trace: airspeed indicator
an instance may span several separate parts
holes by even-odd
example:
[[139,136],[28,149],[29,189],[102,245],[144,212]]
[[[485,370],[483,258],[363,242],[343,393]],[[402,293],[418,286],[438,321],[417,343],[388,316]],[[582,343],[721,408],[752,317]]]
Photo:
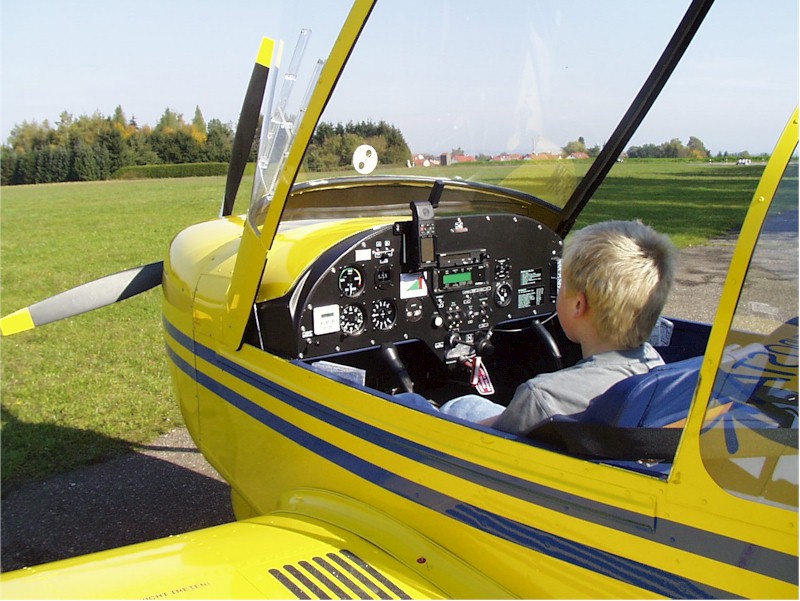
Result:
[[354,266],[347,266],[342,269],[338,276],[338,286],[341,293],[347,297],[354,297],[361,293],[364,287],[364,278],[363,274],[359,268]]

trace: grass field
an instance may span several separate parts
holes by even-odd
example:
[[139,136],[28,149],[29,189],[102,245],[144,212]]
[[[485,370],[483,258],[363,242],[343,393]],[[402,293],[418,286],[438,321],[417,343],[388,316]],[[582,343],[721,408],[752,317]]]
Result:
[[[2,483],[4,493],[18,484],[117,456],[182,423],[171,391],[160,328],[160,294],[155,290],[119,304],[2,340]],[[3,315],[84,282],[137,265],[161,260],[172,236],[188,225],[216,216],[224,189],[224,177],[207,178],[62,184],[3,188],[0,192],[0,255],[2,270],[0,309]],[[670,235],[678,245],[699,244],[739,226],[760,176],[763,166],[737,167],[677,162],[628,162],[617,165],[576,226],[610,218],[639,218]],[[488,174],[500,183],[515,175],[516,166],[464,166],[440,171],[416,170],[414,174],[470,177],[473,169],[496,169]],[[244,185],[236,209],[243,209],[249,186]],[[577,164],[575,176],[587,167]]]

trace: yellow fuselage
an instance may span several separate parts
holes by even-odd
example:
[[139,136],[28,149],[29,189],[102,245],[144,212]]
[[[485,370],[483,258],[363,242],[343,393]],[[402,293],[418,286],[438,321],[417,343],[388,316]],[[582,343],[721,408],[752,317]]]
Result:
[[[560,454],[477,428],[468,428],[323,376],[299,361],[278,356],[246,343],[236,350],[222,345],[225,299],[241,225],[234,220],[222,220],[187,230],[174,242],[165,271],[164,324],[172,371],[186,423],[204,454],[232,486],[235,510],[240,519],[279,511],[314,517],[351,531],[406,559],[452,596],[469,596],[471,591],[487,591],[485,581],[503,583],[493,592],[500,595],[575,597],[723,596],[794,597],[797,584],[781,580],[797,559],[796,524],[787,530],[782,510],[766,507],[758,514],[743,515],[744,501],[720,492],[708,479],[695,448],[683,449],[668,480]],[[324,248],[349,235],[387,221],[351,220],[299,227],[277,236],[268,257],[258,300],[285,295]],[[754,548],[769,564],[741,565]],[[439,553],[415,558],[409,540]],[[463,563],[476,571],[452,572],[452,565]]]

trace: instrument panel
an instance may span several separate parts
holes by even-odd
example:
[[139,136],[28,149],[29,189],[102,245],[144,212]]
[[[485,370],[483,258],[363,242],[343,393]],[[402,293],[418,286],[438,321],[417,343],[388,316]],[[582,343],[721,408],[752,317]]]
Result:
[[398,222],[354,234],[322,253],[286,296],[259,304],[256,315],[270,335],[261,342],[267,350],[293,358],[311,358],[356,351],[385,344],[421,339],[444,363],[453,363],[465,355],[474,354],[499,323],[554,312],[560,277],[561,238],[532,218],[505,214],[434,217],[420,222]]

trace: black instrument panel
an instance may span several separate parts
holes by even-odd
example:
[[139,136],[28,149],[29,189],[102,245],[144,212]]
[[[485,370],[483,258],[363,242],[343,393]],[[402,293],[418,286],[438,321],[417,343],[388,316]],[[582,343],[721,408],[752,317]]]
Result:
[[436,217],[423,225],[422,245],[408,221],[364,231],[348,238],[324,252],[286,296],[259,304],[257,312],[266,334],[261,342],[267,350],[293,358],[310,358],[355,351],[384,344],[421,339],[445,363],[455,362],[459,356],[470,355],[499,323],[553,312],[560,278],[561,239],[548,228],[531,218],[505,214]]

